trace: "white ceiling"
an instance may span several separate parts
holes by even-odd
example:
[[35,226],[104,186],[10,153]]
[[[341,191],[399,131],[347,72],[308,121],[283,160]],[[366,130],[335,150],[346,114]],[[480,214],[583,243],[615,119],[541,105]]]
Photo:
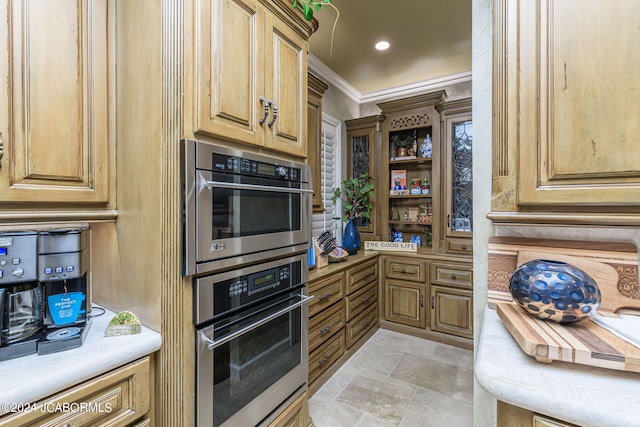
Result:
[[[339,9],[340,15],[335,30],[332,53],[330,57],[331,32],[336,15],[335,9],[326,4],[313,15],[319,20],[319,30],[310,37],[310,53],[360,93],[364,95],[423,82],[431,81],[462,74],[470,74],[472,58],[471,51],[471,0],[331,0],[331,4]],[[392,45],[387,51],[375,51],[374,44],[383,38]]]

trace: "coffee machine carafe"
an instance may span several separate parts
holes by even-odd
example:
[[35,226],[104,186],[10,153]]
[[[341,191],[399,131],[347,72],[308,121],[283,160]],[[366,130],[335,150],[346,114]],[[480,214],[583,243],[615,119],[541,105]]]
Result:
[[43,325],[43,311],[42,286],[36,281],[37,277],[36,257],[37,233],[33,232],[2,232],[0,236],[0,361],[35,353],[37,349],[37,343],[40,337]]
[[48,232],[40,232],[38,236],[38,279],[43,291],[44,315],[44,330],[38,346],[38,354],[45,354],[69,349],[81,346],[90,325],[89,313],[91,309],[90,287],[87,280],[87,273],[89,266],[89,255],[87,230],[57,230]]

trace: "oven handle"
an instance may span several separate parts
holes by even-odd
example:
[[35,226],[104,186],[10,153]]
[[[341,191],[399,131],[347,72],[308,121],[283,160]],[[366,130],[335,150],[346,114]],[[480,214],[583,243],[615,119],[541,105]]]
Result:
[[274,319],[294,310],[307,303],[315,297],[313,295],[309,296],[301,295],[302,300],[286,308],[272,314],[256,322],[230,334],[218,340],[212,340],[201,331],[200,332],[201,338],[209,350],[212,350],[219,346],[224,344],[256,328],[265,324]]
[[280,192],[293,193],[313,193],[313,190],[309,189],[288,188],[272,186],[267,186],[248,184],[230,183],[226,182],[212,181],[205,181],[204,186],[209,189],[214,187],[218,188],[237,189],[242,189],[264,191]]

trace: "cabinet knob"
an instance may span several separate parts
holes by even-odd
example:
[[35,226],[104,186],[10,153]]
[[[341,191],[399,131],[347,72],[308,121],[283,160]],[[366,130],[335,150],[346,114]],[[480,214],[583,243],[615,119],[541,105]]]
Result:
[[327,332],[332,328],[332,325],[327,325],[320,330],[320,334],[323,335]]
[[452,274],[452,280],[457,280],[457,278],[456,274]]
[[432,296],[431,301],[431,305],[432,309],[436,310],[435,309],[435,296]]

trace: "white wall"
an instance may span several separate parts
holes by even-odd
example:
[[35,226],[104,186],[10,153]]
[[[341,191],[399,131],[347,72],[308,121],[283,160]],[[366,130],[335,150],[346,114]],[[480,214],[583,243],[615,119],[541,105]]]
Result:
[[[474,346],[478,343],[482,326],[481,322],[487,299],[487,280],[488,260],[487,249],[488,239],[494,232],[493,226],[486,216],[490,209],[492,182],[491,178],[492,102],[492,0],[473,0],[472,14],[472,67],[473,143],[473,179],[474,267]],[[496,426],[496,401],[475,382],[474,387],[474,426]]]

